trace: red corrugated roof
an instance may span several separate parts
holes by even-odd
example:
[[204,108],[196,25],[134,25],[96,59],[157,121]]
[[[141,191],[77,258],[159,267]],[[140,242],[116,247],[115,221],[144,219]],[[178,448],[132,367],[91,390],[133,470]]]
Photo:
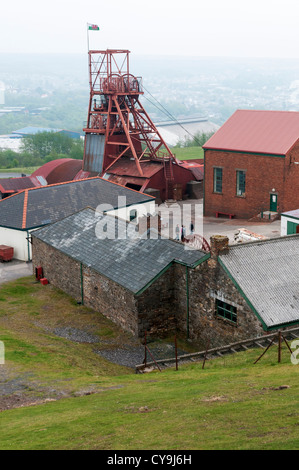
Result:
[[[75,163],[79,162],[74,159],[68,158],[61,158],[63,159],[59,159],[53,160],[43,165],[34,172],[33,172],[31,176],[41,176],[47,180],[48,176],[55,170],[59,167],[66,163]],[[81,162],[80,160],[82,167],[82,159]],[[77,172],[79,171],[78,169]]]
[[236,151],[271,154],[278,155],[285,155],[296,142],[299,138],[299,112],[277,111],[239,110],[237,110],[211,138],[206,143],[203,147],[205,149],[210,149]]
[[36,179],[36,178],[28,176],[23,177],[9,178],[4,178],[0,179],[0,189],[1,193],[13,193],[38,186],[42,186],[41,182]]
[[143,177],[139,173],[135,160],[131,160],[126,158],[121,158],[110,167],[107,172],[109,174],[114,174],[120,176],[129,176],[134,177],[149,178],[162,169],[163,169],[163,163],[158,163],[150,161],[151,162],[141,162],[141,166],[143,173]]
[[187,160],[182,162],[180,166],[181,166],[191,171],[196,180],[200,181],[203,180],[204,172],[204,164],[202,163],[197,163],[199,162],[203,162],[203,160]]

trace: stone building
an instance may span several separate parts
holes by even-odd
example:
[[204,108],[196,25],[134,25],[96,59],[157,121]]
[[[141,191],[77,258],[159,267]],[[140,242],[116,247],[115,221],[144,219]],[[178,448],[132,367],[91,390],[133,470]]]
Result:
[[86,207],[101,208],[111,214],[119,216],[127,220],[131,220],[149,213],[153,214],[156,210],[155,201],[153,197],[105,180],[99,177],[91,178],[49,185],[37,188],[28,188],[21,192],[0,201],[0,243],[14,247],[14,258],[25,261],[31,261],[31,246],[29,242],[30,234],[33,230],[49,224],[61,219]]
[[180,242],[160,237],[156,230],[147,237],[147,233],[140,237],[133,224],[116,217],[100,214],[89,207],[79,212],[55,223],[32,233],[33,270],[40,265],[43,270],[43,275],[53,284],[69,294],[78,301],[99,311],[126,330],[137,336],[143,336],[145,331],[160,336],[176,327],[176,305],[174,277],[176,264],[191,268],[204,261],[210,255],[198,250],[187,250]]
[[296,209],[299,205],[299,112],[243,110],[237,110],[223,125],[203,146],[205,155],[204,182],[204,216],[215,216],[218,212],[241,218],[250,218],[266,212],[279,213]]
[[274,329],[291,326],[299,322],[299,286],[297,281],[299,272],[299,236],[284,237],[276,239],[229,246],[227,236],[211,236],[211,253],[188,249],[182,243],[163,238],[156,233],[140,237],[132,225],[125,221],[108,215],[97,214],[91,209],[86,209],[32,233],[33,255],[33,267],[41,266],[47,279],[77,300],[99,311],[126,330],[141,338],[145,331],[154,336],[162,336],[176,330],[183,332],[191,339],[212,347],[258,336]]

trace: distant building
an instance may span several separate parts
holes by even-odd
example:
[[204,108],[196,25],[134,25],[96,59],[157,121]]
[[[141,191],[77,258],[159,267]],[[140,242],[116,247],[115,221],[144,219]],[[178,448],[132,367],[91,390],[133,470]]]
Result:
[[0,178],[0,199],[3,199],[13,194],[17,193],[26,189],[64,182],[73,180],[74,179],[81,179],[90,176],[96,176],[88,174],[86,175],[82,174],[82,160],[67,158],[53,160],[43,165],[29,176],[5,178]]
[[12,138],[22,138],[28,136],[32,136],[42,132],[47,132],[60,133],[68,136],[75,139],[79,139],[82,135],[78,132],[71,131],[62,129],[47,128],[39,127],[34,127],[30,126],[20,129],[16,130],[11,133],[12,134]]
[[272,111],[238,110],[225,123],[203,146],[205,157],[204,182],[204,215],[211,216],[222,213],[241,218],[250,218],[262,214],[266,211],[279,214],[299,207],[299,112]]
[[43,186],[47,185],[47,181],[41,176],[35,177],[37,176],[21,176],[23,177],[8,178],[4,178],[0,179],[0,199],[3,199],[14,194],[26,189]]
[[197,134],[209,134],[219,129],[218,125],[211,122],[206,118],[202,118],[178,119],[179,120],[156,122],[155,124],[158,130],[167,144],[171,146],[175,146],[180,142],[185,142],[193,138]]

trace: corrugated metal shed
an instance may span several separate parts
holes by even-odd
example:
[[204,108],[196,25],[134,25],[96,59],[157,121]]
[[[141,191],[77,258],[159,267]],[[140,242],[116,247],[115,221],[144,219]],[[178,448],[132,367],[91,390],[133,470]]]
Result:
[[[95,213],[92,209],[87,208],[78,213],[49,226],[36,231],[32,235],[74,259],[80,262],[112,280],[135,294],[143,289],[172,262],[176,260],[189,266],[193,265],[206,256],[206,253],[198,250],[186,250],[184,245],[172,240],[162,238],[150,239],[134,238],[134,228],[126,222],[108,215],[104,216]],[[101,231],[97,229],[97,224],[108,227],[102,239]],[[120,237],[115,238],[115,227],[118,228]],[[129,230],[129,237],[125,237],[126,230]]]
[[299,112],[275,111],[243,110],[237,110],[224,124],[205,144],[202,148],[207,149],[261,153],[275,155],[285,155],[296,142],[299,138]]
[[18,136],[20,138],[27,136],[36,135],[37,133],[46,132],[62,133],[72,138],[80,138],[80,133],[72,131],[61,129],[51,128],[37,127],[29,126],[14,131],[13,130],[12,135]]
[[260,242],[256,242],[230,247],[228,253],[220,255],[220,261],[229,272],[245,296],[253,306],[257,314],[265,324],[267,328],[271,328],[290,323],[299,322],[299,236],[295,235]]
[[187,169],[190,170],[194,177],[196,181],[202,181],[204,177],[204,167],[203,160],[185,160],[187,161],[183,161],[181,165],[182,166]]
[[105,144],[105,135],[97,134],[86,134],[85,141],[84,164],[84,171],[95,172],[102,173],[104,156]]

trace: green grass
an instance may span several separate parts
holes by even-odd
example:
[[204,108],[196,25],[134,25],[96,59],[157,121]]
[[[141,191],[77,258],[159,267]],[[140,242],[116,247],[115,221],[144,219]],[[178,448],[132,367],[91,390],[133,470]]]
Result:
[[181,160],[198,159],[203,159],[204,157],[204,152],[202,148],[197,146],[193,147],[185,147],[181,148],[177,147],[174,147],[171,149],[177,159]]
[[[298,370],[287,361],[280,365],[276,364],[271,352],[263,364],[253,366],[252,362],[257,356],[257,351],[241,353],[236,357],[226,358],[225,365],[222,359],[208,363],[206,369],[202,370],[200,365],[184,366],[177,371],[171,370],[143,375],[127,375],[113,378],[115,388],[109,389],[106,382],[102,392],[88,396],[57,401],[43,405],[6,411],[1,414],[1,423],[6,432],[2,434],[0,449],[139,449],[183,450],[190,449],[298,449],[299,442],[297,402],[299,397]],[[278,391],[273,389],[285,383],[291,388]]]
[[[277,347],[272,346],[264,357],[254,366],[254,362],[261,353],[260,349],[250,350],[206,362],[204,371],[201,363],[193,363],[179,367],[178,371],[171,369],[136,375],[133,370],[110,363],[94,352],[94,345],[76,343],[53,335],[53,327],[72,325],[77,328],[92,328],[92,333],[98,335],[106,348],[111,340],[117,345],[134,343],[134,339],[123,333],[103,316],[83,306],[74,305],[70,298],[50,285],[42,286],[31,278],[26,278],[0,286],[1,308],[5,313],[0,318],[0,340],[5,342],[6,364],[0,367],[9,372],[13,378],[27,378],[30,387],[24,393],[34,401],[39,394],[42,399],[54,397],[48,394],[50,387],[65,393],[66,398],[37,405],[12,409],[1,412],[1,432],[0,449],[47,449],[150,450],[233,449],[298,449],[299,445],[299,384],[298,379],[299,367],[291,364],[289,351],[283,345],[281,365],[277,361]],[[81,390],[91,390],[91,395],[77,396]],[[18,299],[23,301],[18,305],[11,303]],[[278,390],[281,385],[288,385],[286,389]],[[184,344],[181,338],[180,347]]]
[[21,167],[13,168],[7,169],[9,168],[1,169],[0,167],[0,173],[16,173],[31,174],[41,166],[36,166],[34,167]]

